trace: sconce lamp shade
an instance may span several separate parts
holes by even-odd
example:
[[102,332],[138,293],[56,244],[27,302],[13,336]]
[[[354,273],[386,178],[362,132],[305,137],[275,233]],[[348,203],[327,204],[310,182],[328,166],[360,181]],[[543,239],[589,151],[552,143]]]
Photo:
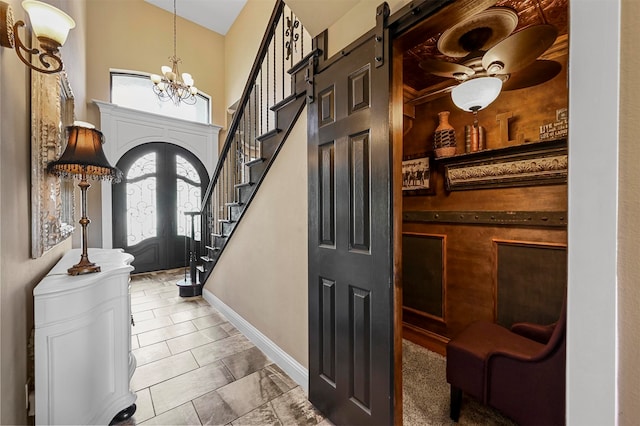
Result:
[[28,14],[34,32],[37,38],[42,41],[41,38],[52,40],[59,46],[62,46],[66,40],[70,29],[75,28],[75,22],[71,17],[62,11],[48,4],[34,0],[26,0],[22,2],[22,6]]
[[85,125],[81,125],[77,122],[72,126],[67,127],[68,137],[68,142],[64,152],[58,160],[49,163],[48,168],[49,172],[64,177],[74,177],[83,178],[83,175],[89,178],[106,180],[111,180],[118,182],[121,180],[122,174],[120,170],[111,166],[108,161],[102,148],[104,141],[104,136],[99,130]]
[[502,86],[502,80],[496,77],[480,77],[465,81],[454,88],[451,93],[452,99],[455,105],[459,108],[466,111],[477,111],[483,109],[493,102],[499,96]]

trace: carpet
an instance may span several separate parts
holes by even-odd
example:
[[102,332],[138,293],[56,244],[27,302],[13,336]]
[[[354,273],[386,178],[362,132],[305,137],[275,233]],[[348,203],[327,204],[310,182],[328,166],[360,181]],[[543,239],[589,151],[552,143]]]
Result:
[[[456,425],[449,417],[450,388],[446,381],[445,358],[420,346],[403,339],[403,424],[407,426],[428,425]],[[515,423],[492,408],[483,405],[465,395],[462,402],[462,407],[458,425],[486,425],[515,426]]]

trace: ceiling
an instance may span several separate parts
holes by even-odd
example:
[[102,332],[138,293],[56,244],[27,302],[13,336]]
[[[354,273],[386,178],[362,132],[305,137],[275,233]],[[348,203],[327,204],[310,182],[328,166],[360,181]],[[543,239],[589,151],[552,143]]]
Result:
[[[223,35],[226,34],[248,0],[176,0],[176,15]],[[313,38],[344,15],[361,0],[287,0],[286,4],[304,24],[306,29]],[[173,13],[173,0],[144,0],[148,3]],[[319,7],[323,13],[318,13]]]
[[[176,2],[176,14],[181,17],[225,36],[247,1],[248,0],[180,0]],[[174,4],[173,0],[144,0],[148,3],[173,13]]]
[[[518,23],[512,34],[528,27],[546,22],[556,27],[558,31],[558,39],[566,39],[568,24],[568,0],[498,0],[495,6],[506,7],[515,11],[518,16]],[[418,92],[425,91],[432,87],[444,84],[451,79],[432,75],[419,67],[419,63],[426,59],[434,59],[458,63],[464,58],[457,58],[446,56],[437,49],[437,41],[442,34],[438,34],[419,43],[406,51],[403,58],[404,76],[405,84]],[[457,23],[452,21],[451,26]]]

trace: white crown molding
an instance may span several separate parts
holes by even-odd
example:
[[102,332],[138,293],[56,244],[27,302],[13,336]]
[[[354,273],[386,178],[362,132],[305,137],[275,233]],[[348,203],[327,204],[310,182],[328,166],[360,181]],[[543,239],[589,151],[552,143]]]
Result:
[[[107,102],[92,100],[98,106],[100,113],[100,128],[105,137],[104,152],[111,165],[115,166],[122,156],[132,149],[143,144],[153,142],[164,142],[174,144],[190,151],[202,161],[210,177],[214,170],[218,159],[218,137],[221,126],[193,122],[123,107]],[[112,185],[108,182],[102,182],[102,248],[112,248]]]

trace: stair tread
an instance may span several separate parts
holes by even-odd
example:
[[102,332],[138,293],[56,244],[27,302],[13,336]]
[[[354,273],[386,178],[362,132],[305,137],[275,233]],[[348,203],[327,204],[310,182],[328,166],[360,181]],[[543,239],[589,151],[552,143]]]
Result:
[[275,128],[261,135],[256,137],[256,140],[260,142],[262,142],[267,139],[275,135],[276,135],[282,131],[280,128]]
[[244,166],[250,167],[256,164],[259,164],[265,161],[265,158],[259,157],[252,160],[248,161],[244,163]]
[[[211,233],[212,237],[222,238],[226,238],[227,236],[228,235],[216,233]],[[207,247],[208,249],[208,246]],[[213,250],[213,247],[212,248]]]
[[237,188],[252,186],[255,183],[251,182],[245,182],[243,183],[235,184],[234,187]]

